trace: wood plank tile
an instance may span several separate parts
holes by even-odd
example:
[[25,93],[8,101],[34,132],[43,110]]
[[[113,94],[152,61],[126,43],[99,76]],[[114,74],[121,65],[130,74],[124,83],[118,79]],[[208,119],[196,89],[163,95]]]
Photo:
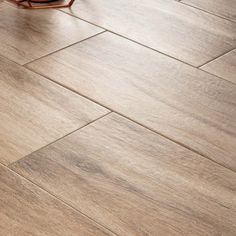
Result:
[[195,66],[199,66],[229,50],[236,46],[236,24],[185,5],[171,0],[138,0],[140,1],[128,0],[111,1],[103,0],[91,0],[89,1],[78,1],[73,5],[72,9],[65,9],[64,11],[71,13],[81,18],[106,28],[112,31],[167,54]]
[[47,236],[63,236],[67,235],[74,236],[80,236],[108,235],[112,235],[106,230],[97,225],[96,223],[89,220],[81,214],[57,200],[44,191],[27,181],[0,165],[0,235],[9,236]]
[[35,59],[43,56],[79,41],[101,32],[99,28],[55,10],[43,10],[31,11],[23,9],[18,9],[7,3],[0,4],[0,54],[20,64],[24,64]]
[[181,0],[181,2],[188,4],[213,13],[220,16],[227,18],[231,20],[236,21],[236,1],[234,0],[192,0]]
[[196,154],[142,127],[115,114],[111,114],[51,145],[11,165],[12,169],[30,179],[72,205],[79,210],[120,235],[138,235],[183,236],[223,235],[232,236],[236,234],[236,200],[235,196],[236,173]]
[[236,83],[236,49],[232,51],[203,66],[201,68],[204,70],[209,72],[213,74],[221,77],[234,83]]
[[236,150],[236,87],[221,79],[162,55],[109,33],[106,33],[28,65],[34,70],[44,73],[52,79],[69,87],[128,117],[173,139],[189,147],[230,168],[236,170],[236,160],[235,156]]
[[7,164],[18,159],[67,134],[97,118],[107,113],[107,110],[52,82],[31,72],[26,69],[0,57],[0,146],[0,162]]

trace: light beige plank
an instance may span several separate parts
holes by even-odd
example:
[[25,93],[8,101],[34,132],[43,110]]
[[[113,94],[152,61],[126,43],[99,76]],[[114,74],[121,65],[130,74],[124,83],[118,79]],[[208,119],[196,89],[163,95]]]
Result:
[[182,0],[181,2],[191,5],[210,12],[223,17],[227,18],[231,20],[236,21],[236,1],[234,0]]
[[185,5],[171,0],[140,0],[136,1],[132,0],[121,0],[117,1],[111,0],[91,0],[89,1],[78,1],[73,5],[72,9],[65,9],[64,11],[71,13],[81,18],[91,22],[143,44],[167,54],[195,66],[199,66],[236,46],[236,24]]
[[130,118],[143,124],[191,148],[232,169],[236,170],[236,160],[235,156],[236,150],[236,87],[225,81],[150,50],[109,33],[106,33],[45,58],[29,65],[32,69],[45,74],[54,80],[67,86]]
[[236,49],[232,51],[203,66],[201,68],[204,70],[209,72],[213,74],[221,77],[234,83],[236,83]]
[[2,58],[0,58],[0,146],[0,162],[7,164],[16,160],[67,134],[101,116],[107,113],[107,110],[61,87],[54,83]]
[[140,126],[117,115],[113,114],[105,117],[61,140],[11,165],[12,169],[32,180],[81,211],[120,235],[129,235],[190,236],[221,235],[234,236],[236,231],[236,199],[235,195],[236,173],[210,161]]
[[24,64],[35,59],[67,46],[101,32],[101,29],[69,16],[59,11],[53,10],[43,10],[31,11],[23,9],[19,9],[7,3],[0,4],[0,54],[20,64]]
[[98,226],[96,223],[89,220],[81,214],[52,197],[47,193],[29,182],[20,177],[11,171],[0,165],[0,235],[5,236],[66,236],[64,235],[73,236],[113,235],[106,230]]

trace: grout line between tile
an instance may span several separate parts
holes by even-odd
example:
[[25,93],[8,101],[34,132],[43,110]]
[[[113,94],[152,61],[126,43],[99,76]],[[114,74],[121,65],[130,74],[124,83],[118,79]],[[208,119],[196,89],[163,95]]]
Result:
[[84,39],[71,44],[59,49],[48,54],[42,56],[38,58],[33,60],[21,65],[21,66],[25,66],[29,64],[44,58],[53,54],[60,51],[70,47],[77,44],[85,41],[97,36],[106,32],[106,30],[102,30],[101,28],[102,31],[98,33]]
[[45,78],[77,94],[109,110],[141,126],[163,137],[195,153],[201,156],[202,157],[207,159],[223,167],[236,173],[236,171],[214,160],[202,153],[182,143],[159,132],[154,129],[147,126],[134,119],[109,107],[79,92],[72,88],[54,80],[44,75],[29,68],[28,69],[37,74],[44,77]]
[[87,23],[91,24],[95,26],[105,30],[105,32],[109,32],[123,38],[132,42],[136,44],[149,49],[156,52],[171,58],[179,61],[183,63],[192,67],[196,68],[198,67],[193,66],[193,65],[181,60],[174,57],[163,52],[159,51],[156,49],[148,46],[139,42],[129,38],[125,36],[108,29],[91,22],[79,17],[74,15],[71,13],[65,12],[61,10],[58,11],[60,11],[71,16],[86,22]]
[[72,205],[68,203],[59,197],[52,193],[52,192],[45,189],[43,187],[29,179],[12,169],[8,166],[4,164],[0,163],[0,166],[2,166],[19,177],[20,178],[24,179],[25,181],[29,182],[38,188],[45,193],[51,196],[52,198],[57,200],[62,204],[75,211],[87,219],[92,223],[93,223],[97,226],[101,228],[103,228],[107,230],[113,234],[118,236],[118,234],[114,232],[113,231],[102,224],[98,222],[89,216],[79,210]]
[[217,77],[217,78],[225,81],[226,82],[231,84],[235,86],[236,84],[236,83],[233,82],[224,78],[209,72],[204,70],[203,68],[199,68],[197,69],[208,74],[212,76]]
[[184,2],[181,0],[180,1],[176,1],[179,3],[191,8],[193,8],[206,13],[222,19],[229,21],[233,23],[236,23],[235,21],[230,19],[214,13],[203,9],[189,4]]
[[[217,58],[222,56],[222,55],[226,54],[232,50],[236,49],[235,48],[231,49],[228,51],[224,52],[216,57],[208,60],[208,61],[200,65],[197,65],[195,66],[189,63],[177,58],[153,48],[139,42],[129,38],[121,34],[120,34],[108,29],[94,23],[84,19],[72,14],[73,13],[66,12],[62,10],[58,9],[60,11],[71,16],[86,22],[100,28],[105,30],[105,32],[109,32],[121,37],[134,43],[144,47],[161,54],[176,60],[181,62],[185,64],[195,68],[199,68],[204,65],[212,61],[213,60],[217,59]],[[176,0],[177,3],[180,3],[185,5],[189,7],[193,7],[194,8],[193,6],[186,4]],[[206,12],[212,15],[214,14],[207,12]],[[232,21],[230,22],[235,23],[236,23],[236,22]],[[196,8],[196,9],[201,10],[201,9]],[[225,20],[229,20],[224,18],[223,18]],[[214,16],[216,16],[215,14]]]
[[[81,129],[82,129],[99,120],[112,113],[112,112],[110,109],[108,112],[103,115],[98,117],[99,118],[94,119],[91,121],[82,126],[81,126],[78,128],[57,139],[47,144],[32,152],[14,162],[13,162],[6,166],[11,166],[11,165],[16,163],[29,156],[49,146],[59,141],[76,132],[80,130]],[[1,162],[0,164],[2,164]]]
[[[163,137],[179,145],[184,147],[189,150],[217,164],[234,172],[236,172],[234,170],[217,162],[209,157],[187,146],[182,143],[178,142],[178,141],[168,137],[163,134],[158,132],[151,128],[142,124],[137,121],[130,118],[125,115],[118,112],[86,96],[78,92],[73,89],[53,80],[48,77],[37,72],[25,66],[30,63],[48,56],[73,45],[84,41],[106,32],[110,32],[124,38],[137,44],[164,55],[176,60],[177,60],[193,68],[198,69],[210,75],[214,75],[210,73],[201,69],[202,68],[197,68],[192,65],[180,60],[158,51],[154,49],[130,39],[116,33],[108,30],[102,27],[82,19],[69,13],[63,11],[58,9],[58,11],[60,11],[71,16],[79,19],[96,26],[104,30],[105,31],[99,32],[99,33],[85,39],[77,42],[73,44],[58,50],[44,56],[36,59],[23,65],[20,64],[4,56],[3,57],[10,61],[31,71],[39,75],[40,75],[46,79],[63,87],[97,104],[106,108],[112,112],[114,112],[134,122]],[[220,79],[224,80],[229,83],[235,84],[225,79],[215,75],[214,76]],[[223,55],[235,49],[232,49],[225,53],[221,55]]]
[[[199,152],[181,143],[176,140],[172,139],[167,136],[156,131],[128,117],[104,105],[86,96],[79,93],[75,90],[60,83],[53,80],[46,76],[27,67],[25,66],[29,63],[27,63],[24,65],[22,65],[10,59],[5,57],[6,56],[0,55],[13,63],[14,63],[25,68],[26,69],[33,72],[33,73],[37,74],[50,81],[65,88],[66,89],[71,91],[93,102],[97,104],[106,108],[112,112],[114,112],[136,123],[153,132],[158,134],[163,137],[179,145],[184,147],[189,150],[217,164],[234,172],[236,172],[236,171],[228,167],[221,164]],[[197,68],[191,65],[188,66],[192,66],[190,67],[200,70],[203,72],[216,77],[227,82],[228,83],[235,85],[234,83],[225,79],[210,73],[201,69],[202,68]],[[107,31],[102,31],[104,32],[100,32],[99,35],[105,32]],[[45,57],[47,56],[49,55],[45,55]],[[35,61],[38,60],[37,58]],[[182,62],[185,64],[187,63]],[[95,37],[95,36],[96,35],[92,36]],[[52,54],[55,52],[51,53]]]
[[212,59],[211,59],[197,67],[198,69],[204,66],[209,63],[211,63],[211,62],[216,60],[221,57],[229,53],[234,50],[236,49],[234,48],[232,48],[227,51],[223,53]]

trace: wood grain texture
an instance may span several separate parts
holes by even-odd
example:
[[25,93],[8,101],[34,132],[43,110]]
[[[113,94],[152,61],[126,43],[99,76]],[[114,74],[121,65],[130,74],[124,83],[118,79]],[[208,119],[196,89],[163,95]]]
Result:
[[18,65],[0,57],[0,145],[0,162],[7,164],[14,161],[71,132],[99,117],[107,113],[107,110],[71,92],[44,78],[37,75]]
[[195,236],[215,235],[234,236],[236,231],[236,200],[235,196],[236,173],[210,161],[122,117],[115,114],[111,114],[103,118],[49,146],[15,163],[10,166],[13,170],[23,175],[72,205],[79,210],[120,235],[124,235]]
[[234,0],[192,0],[182,0],[180,1],[190,5],[191,5],[210,12],[223,17],[227,18],[231,20],[236,21],[236,1]]
[[234,83],[236,83],[236,49],[232,51],[203,66],[201,68],[204,70],[209,72],[213,74],[221,77]]
[[96,223],[89,220],[81,214],[57,200],[44,191],[27,181],[0,165],[0,235],[9,236],[66,236],[64,235],[73,236],[113,235],[97,225]]
[[0,6],[0,54],[20,64],[24,64],[38,58],[67,46],[101,32],[99,28],[55,10],[43,10],[31,11],[23,9],[18,9],[7,3],[2,3]]
[[45,58],[29,65],[30,68],[46,75],[54,80],[67,86],[130,118],[187,146],[232,169],[236,170],[236,103],[236,87],[228,82],[150,50],[109,33],[106,33]]
[[103,0],[91,0],[89,1],[77,1],[72,7],[72,9],[65,9],[64,11],[71,13],[81,18],[98,25],[150,47],[176,58],[195,66],[199,66],[229,50],[236,46],[236,24],[185,5],[171,0],[138,0],[140,1],[128,0],[111,1]]

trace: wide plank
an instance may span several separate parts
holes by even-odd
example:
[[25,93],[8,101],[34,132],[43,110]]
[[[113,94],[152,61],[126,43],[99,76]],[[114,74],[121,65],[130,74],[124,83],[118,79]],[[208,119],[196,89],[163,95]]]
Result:
[[67,206],[47,193],[15,173],[0,165],[0,235],[5,236],[66,236],[64,235],[75,236],[114,235],[78,212]]
[[194,153],[116,114],[110,114],[51,145],[9,166],[15,171],[26,177],[54,194],[119,235],[123,235],[198,236],[213,235],[234,236],[236,231],[236,173]]
[[157,50],[195,66],[199,66],[231,49],[236,48],[236,24],[232,22],[214,16],[172,0],[121,0],[117,1],[111,0],[91,0],[89,1],[76,1],[72,8],[63,10],[63,11],[77,16],[88,21],[136,41],[147,46]]
[[218,76],[230,81],[234,83],[236,83],[236,49],[232,51],[231,51],[228,53],[205,65],[201,67],[204,70]]
[[223,17],[227,18],[231,20],[236,21],[236,1],[234,0],[181,0],[181,2],[185,3],[190,5],[204,10],[220,16]]
[[110,33],[105,33],[96,37],[78,44],[28,65],[30,68],[46,75],[53,80],[65,85],[82,94],[138,122],[175,140],[228,167],[236,170],[236,160],[235,156],[236,150],[236,87],[228,82],[163,55],[136,44]]
[[31,61],[48,54],[94,35],[102,31],[101,29],[85,22],[55,10],[42,10],[32,11],[25,9],[19,9],[14,6],[7,3],[2,3],[0,6],[0,54],[20,64],[24,64]]
[[0,163],[8,164],[56,140],[107,113],[107,110],[68,90],[18,65],[0,57],[0,146]]

